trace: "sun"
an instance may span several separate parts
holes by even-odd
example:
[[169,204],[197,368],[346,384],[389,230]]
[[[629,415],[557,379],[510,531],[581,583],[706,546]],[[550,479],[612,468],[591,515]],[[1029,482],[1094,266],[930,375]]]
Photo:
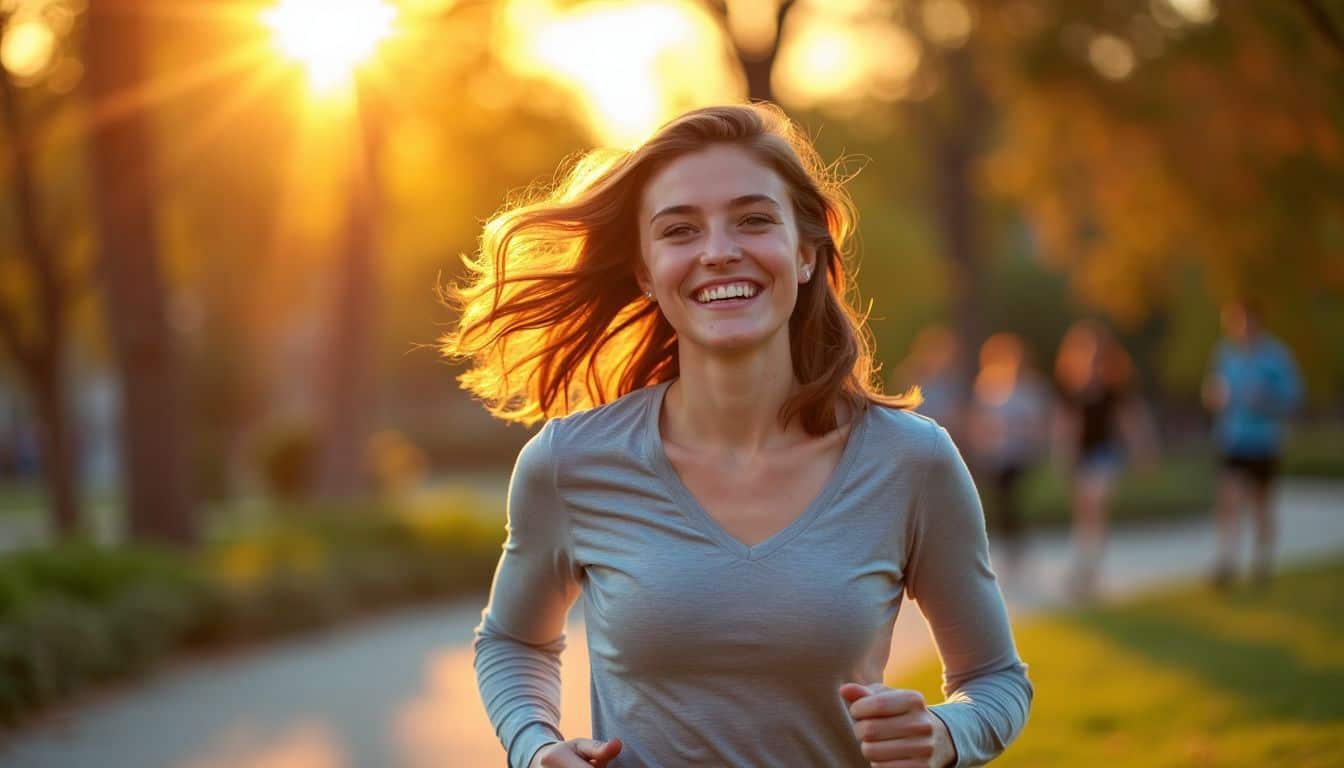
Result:
[[396,9],[383,0],[282,0],[263,14],[263,22],[273,31],[275,43],[281,52],[305,65],[312,87],[320,92],[332,92],[350,84],[356,67],[376,50],[379,44],[391,34],[397,14]]

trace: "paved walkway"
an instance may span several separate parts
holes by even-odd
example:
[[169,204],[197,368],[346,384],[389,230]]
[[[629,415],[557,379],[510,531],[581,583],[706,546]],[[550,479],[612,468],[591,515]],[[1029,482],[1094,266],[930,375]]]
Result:
[[[475,690],[470,641],[485,598],[478,597],[433,610],[404,615],[219,659],[166,668],[141,684],[103,696],[36,725],[0,746],[0,768],[360,768],[500,765],[503,757]],[[1207,520],[1118,533],[1110,539],[1102,590],[1114,597],[1203,575],[1213,556],[1213,534]],[[1280,489],[1282,561],[1301,561],[1344,551],[1344,486],[1291,481]],[[1062,582],[1069,557],[1065,535],[1041,535],[1030,543],[1030,568],[1014,579],[1004,578],[1005,594],[1015,620],[1063,602]],[[570,645],[563,658],[564,732],[578,736],[588,733],[588,670],[582,619],[577,609],[568,626]],[[929,659],[933,650],[921,618],[909,603],[897,622],[887,679],[895,685],[911,666]]]

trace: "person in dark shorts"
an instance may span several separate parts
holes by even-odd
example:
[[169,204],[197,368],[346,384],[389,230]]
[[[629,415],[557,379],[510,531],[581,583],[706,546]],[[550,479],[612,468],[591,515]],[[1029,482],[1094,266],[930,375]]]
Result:
[[1248,301],[1230,303],[1221,314],[1225,337],[1216,348],[1203,389],[1203,400],[1215,417],[1215,433],[1222,469],[1215,511],[1219,535],[1218,554],[1210,576],[1215,587],[1226,588],[1236,579],[1240,538],[1240,508],[1249,500],[1255,524],[1255,535],[1251,574],[1256,583],[1267,583],[1273,571],[1273,552],[1277,534],[1272,505],[1272,492],[1287,421],[1302,399],[1302,385],[1297,365],[1288,347],[1261,329],[1258,310]]
[[1089,600],[1098,589],[1110,499],[1117,478],[1131,454],[1143,467],[1151,464],[1156,452],[1156,435],[1139,396],[1130,357],[1106,326],[1091,319],[1073,324],[1060,343],[1055,366],[1055,381],[1059,394],[1054,427],[1055,453],[1069,469],[1074,560],[1065,585],[1071,597],[1081,601]]

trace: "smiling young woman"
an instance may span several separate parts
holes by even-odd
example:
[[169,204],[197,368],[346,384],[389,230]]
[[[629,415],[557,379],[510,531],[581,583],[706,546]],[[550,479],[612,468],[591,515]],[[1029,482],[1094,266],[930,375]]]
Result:
[[[889,397],[875,390],[868,333],[845,296],[849,277],[842,253],[853,226],[852,206],[797,128],[774,106],[709,107],[682,115],[630,153],[592,153],[569,168],[554,191],[501,212],[487,225],[469,279],[448,294],[461,308],[460,325],[443,340],[446,354],[474,362],[462,382],[503,419],[548,423],[521,451],[510,486],[508,536],[476,639],[476,670],[483,700],[512,766],[821,765],[939,766],[980,764],[1001,752],[1025,724],[1032,695],[989,561],[983,515],[966,467],[944,430],[911,410],[918,396]],[[927,707],[919,693],[882,686],[894,619],[906,594],[919,602],[937,641],[946,672],[946,702]],[[583,595],[592,668],[593,738],[565,738],[558,729],[559,660],[566,612]]]

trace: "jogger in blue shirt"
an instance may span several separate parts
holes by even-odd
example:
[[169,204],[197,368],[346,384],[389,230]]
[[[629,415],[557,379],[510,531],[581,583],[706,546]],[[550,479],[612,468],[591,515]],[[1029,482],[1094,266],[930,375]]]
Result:
[[1228,587],[1235,578],[1239,545],[1239,508],[1248,498],[1251,503],[1256,531],[1252,576],[1258,582],[1265,583],[1271,575],[1276,531],[1271,494],[1288,418],[1296,409],[1302,400],[1302,385],[1296,362],[1287,346],[1261,329],[1257,309],[1245,301],[1227,305],[1221,316],[1226,337],[1216,348],[1203,389],[1204,402],[1215,415],[1215,436],[1223,468],[1216,506],[1219,540],[1218,558],[1214,566],[1213,583],[1220,588]]

